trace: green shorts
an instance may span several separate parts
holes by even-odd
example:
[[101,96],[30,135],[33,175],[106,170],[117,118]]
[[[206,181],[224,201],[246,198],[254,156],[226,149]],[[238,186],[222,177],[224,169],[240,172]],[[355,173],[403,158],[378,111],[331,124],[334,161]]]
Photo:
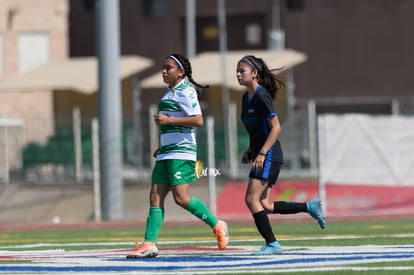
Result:
[[152,172],[152,184],[167,184],[172,186],[176,185],[196,182],[195,169],[195,161],[187,160],[168,159],[156,161],[154,168]]

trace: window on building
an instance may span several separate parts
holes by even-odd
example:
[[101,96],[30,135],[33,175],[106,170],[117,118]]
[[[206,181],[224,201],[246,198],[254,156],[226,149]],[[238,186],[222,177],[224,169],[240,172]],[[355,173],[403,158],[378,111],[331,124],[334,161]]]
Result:
[[254,24],[250,24],[246,25],[245,34],[246,39],[246,43],[251,46],[253,46],[260,45],[262,42],[262,38],[261,27],[259,24],[253,23]]
[[168,0],[144,0],[143,3],[143,7],[144,13],[146,16],[157,17],[162,16],[166,16],[168,12]]
[[48,61],[49,57],[49,35],[46,33],[33,33],[28,32],[19,34],[18,41],[19,72],[23,73],[44,64]]

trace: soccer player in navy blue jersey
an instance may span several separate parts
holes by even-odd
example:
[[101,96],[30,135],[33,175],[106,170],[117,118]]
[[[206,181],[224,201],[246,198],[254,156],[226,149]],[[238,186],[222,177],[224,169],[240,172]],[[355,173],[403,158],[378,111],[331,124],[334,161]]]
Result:
[[276,182],[283,162],[283,152],[278,138],[282,129],[273,102],[279,89],[283,84],[269,68],[263,60],[251,55],[243,57],[237,64],[237,77],[239,84],[247,88],[247,92],[243,95],[242,102],[241,119],[249,135],[249,146],[241,158],[241,162],[245,164],[251,163],[248,185],[245,196],[245,201],[254,219],[257,229],[267,243],[255,253],[260,255],[273,254],[280,254],[284,251],[274,235],[268,216],[269,213],[282,214],[292,214],[302,212],[307,212],[318,221],[320,227],[325,229],[326,223],[320,200],[316,198],[304,203],[279,201],[271,202],[269,196],[269,191]]

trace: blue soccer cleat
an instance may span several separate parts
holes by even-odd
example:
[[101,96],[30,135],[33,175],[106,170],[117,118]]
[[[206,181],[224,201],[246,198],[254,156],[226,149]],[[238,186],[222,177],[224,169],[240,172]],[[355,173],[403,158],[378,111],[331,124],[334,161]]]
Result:
[[324,214],[321,206],[321,202],[319,199],[315,198],[306,203],[307,205],[307,210],[309,214],[310,215],[315,219],[317,220],[321,229],[324,229],[326,226],[326,222]]
[[280,244],[276,241],[275,241],[264,246],[254,253],[256,255],[269,255],[282,254],[283,250]]

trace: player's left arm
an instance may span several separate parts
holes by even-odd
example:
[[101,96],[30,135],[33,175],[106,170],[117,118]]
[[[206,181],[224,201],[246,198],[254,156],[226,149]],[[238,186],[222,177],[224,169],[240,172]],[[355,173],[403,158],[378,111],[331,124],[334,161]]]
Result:
[[203,118],[201,114],[197,114],[183,117],[172,117],[162,114],[155,114],[154,117],[155,122],[160,125],[173,124],[186,127],[199,127],[203,126]]
[[203,127],[203,118],[201,110],[196,91],[193,89],[188,89],[183,91],[178,95],[180,105],[182,109],[187,115],[182,117],[172,117],[161,114],[154,115],[154,119],[157,124],[162,125],[169,124],[173,124],[186,127]]
[[277,112],[274,108],[272,99],[269,94],[265,93],[261,93],[259,94],[263,104],[262,105],[263,114],[264,114],[267,120],[269,128],[269,132],[265,142],[262,147],[260,151],[260,153],[265,154],[267,153],[277,140],[279,136],[282,129],[279,121]]
[[253,163],[252,167],[259,170],[263,169],[263,164],[266,157],[267,153],[275,142],[276,142],[279,135],[281,131],[281,127],[277,116],[275,113],[273,115],[267,118],[267,119],[269,126],[269,133],[266,139],[266,140],[262,146]]
[[268,122],[270,130],[266,140],[262,147],[260,151],[261,153],[266,154],[277,140],[280,134],[282,129],[277,115],[274,115],[268,118]]

